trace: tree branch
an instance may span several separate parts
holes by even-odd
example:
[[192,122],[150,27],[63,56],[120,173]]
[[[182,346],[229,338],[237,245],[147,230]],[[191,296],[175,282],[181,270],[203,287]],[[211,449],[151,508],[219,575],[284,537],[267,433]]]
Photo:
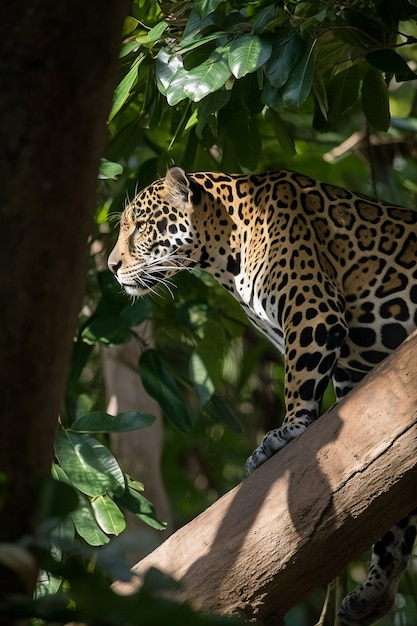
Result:
[[[275,622],[310,592],[333,577],[353,558],[365,550],[417,504],[417,400],[416,367],[417,337],[415,333],[392,355],[362,381],[349,396],[314,424],[298,439],[292,442],[240,484],[190,523],[178,531],[156,550],[132,569],[139,577],[152,565],[182,582],[181,596],[197,607],[225,614],[238,614],[264,623]],[[119,594],[131,593],[140,583],[137,577],[129,584],[115,583],[114,588]]]

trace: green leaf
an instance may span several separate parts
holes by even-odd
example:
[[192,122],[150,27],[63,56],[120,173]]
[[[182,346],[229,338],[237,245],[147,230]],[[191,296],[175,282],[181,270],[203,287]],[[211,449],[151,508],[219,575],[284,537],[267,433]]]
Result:
[[280,116],[273,109],[268,109],[265,115],[265,119],[270,123],[274,131],[275,136],[284,152],[289,156],[294,156],[296,153],[295,143],[293,138],[289,132],[287,127]]
[[112,499],[108,495],[96,496],[91,501],[91,506],[96,520],[101,529],[107,534],[118,535],[126,528],[126,523],[125,518],[122,512]]
[[203,361],[197,351],[194,351],[190,359],[190,376],[197,393],[200,405],[204,405],[211,397],[215,389],[213,382],[210,377],[206,367]]
[[202,47],[205,48],[208,43],[214,44],[218,39],[226,38],[227,34],[225,31],[216,31],[216,32],[200,38],[201,39],[195,39],[193,36],[190,41],[189,39],[181,41],[180,51],[182,55]]
[[183,61],[184,69],[188,71],[200,65],[207,60],[212,53],[216,46],[212,43],[208,43],[208,44],[198,47],[188,52],[183,55]]
[[149,414],[134,411],[122,412],[116,416],[110,415],[104,412],[96,411],[81,416],[75,420],[71,426],[70,431],[81,433],[99,433],[126,432],[148,427],[154,423],[155,417]]
[[168,48],[162,48],[159,52],[156,58],[156,63],[155,67],[156,71],[156,79],[159,91],[166,96],[171,81],[176,73],[181,70],[185,71],[180,57],[171,54]]
[[235,113],[229,121],[228,125],[224,129],[234,155],[239,164],[252,170],[256,168],[262,147],[258,124],[256,118],[249,116],[247,110],[243,110]]
[[200,16],[202,18],[206,17],[209,14],[215,11],[219,5],[224,1],[222,0],[196,0],[192,3],[194,8]]
[[222,88],[231,76],[231,72],[223,48],[217,48],[204,63],[194,68],[188,72],[181,68],[176,71],[169,84],[167,91],[167,99],[169,104],[173,106],[188,97],[191,101],[198,102],[209,94]]
[[395,51],[391,49],[386,49],[382,50],[378,50],[369,54],[364,58],[374,67],[379,70],[390,74],[394,74],[398,82],[412,80],[417,78],[417,74],[412,71],[404,59]]
[[298,108],[304,103],[310,93],[312,86],[314,74],[314,49],[316,41],[314,41],[310,49],[304,54],[291,74],[285,86],[283,96],[284,103],[288,106]]
[[166,527],[166,523],[157,520],[154,507],[150,501],[132,488],[128,487],[123,495],[114,499],[121,506],[131,512],[148,525],[158,530],[164,530]]
[[363,80],[362,89],[362,105],[364,113],[370,125],[378,130],[387,131],[390,125],[390,115],[388,90],[385,82],[379,70],[371,68],[366,73]]
[[140,63],[145,59],[145,55],[141,53],[134,60],[130,69],[126,75],[119,84],[115,90],[112,108],[109,115],[109,121],[111,121],[121,108],[128,98],[131,90],[137,80],[138,74],[138,70]]
[[283,29],[279,29],[272,44],[272,50],[270,58],[265,67],[265,73],[271,85],[276,88],[280,88],[286,83],[295,67],[305,51],[305,47],[302,39],[297,35],[291,32],[289,33]]
[[97,523],[92,510],[88,499],[80,493],[78,494],[79,502],[77,509],[70,514],[70,516],[77,532],[89,545],[96,546],[100,546],[109,542],[109,538],[102,532]]
[[351,110],[358,98],[359,89],[361,74],[359,67],[354,65],[339,73],[331,79],[327,89],[328,103],[328,116],[329,123],[333,125],[337,123],[347,112]]
[[94,342],[87,343],[79,337],[73,346],[73,350],[67,380],[67,390],[71,391],[77,383],[82,372],[92,352],[94,346]]
[[167,418],[182,432],[190,432],[190,421],[187,408],[183,400],[179,387],[170,373],[160,358],[156,350],[150,349],[142,353],[139,363],[139,370],[143,384],[146,390],[160,405]]
[[123,30],[123,37],[131,33],[135,30],[139,23],[138,20],[131,16],[127,16],[124,21]]
[[247,74],[255,71],[266,63],[271,55],[272,47],[270,42],[262,38],[252,34],[247,33],[234,40],[231,45],[228,56],[228,60],[230,68],[233,74],[237,79],[241,78]]
[[273,24],[277,13],[277,3],[272,3],[266,7],[262,10],[256,12],[256,16],[253,25],[253,31],[255,34],[259,34],[267,30],[269,26]]
[[207,411],[212,418],[216,420],[221,421],[229,427],[233,432],[237,432],[239,433],[243,431],[243,426],[235,414],[230,407],[218,394],[214,393],[204,407],[204,411]]
[[144,45],[153,43],[159,40],[162,36],[165,31],[168,27],[168,23],[166,21],[162,21],[158,23],[153,27],[148,32],[145,36],[139,35],[135,38],[139,43]]
[[115,493],[122,493],[125,488],[124,475],[116,460],[109,450],[96,439],[86,434],[80,434],[62,429],[58,432],[55,442],[55,454],[61,466],[71,483],[82,492],[92,497],[102,495],[108,492]]
[[91,316],[81,333],[81,337],[84,342],[92,344],[99,342],[108,345],[117,345],[126,343],[132,339],[133,335],[130,325],[123,323],[121,317],[113,314],[103,312],[100,314],[96,313]]
[[111,179],[116,180],[123,172],[123,167],[118,163],[111,162],[106,159],[102,158],[101,160],[98,178],[101,179]]
[[151,302],[149,297],[145,296],[137,300],[131,305],[125,308],[121,313],[121,318],[124,322],[130,326],[138,326],[149,317],[149,315],[151,308]]
[[44,517],[64,517],[76,509],[78,505],[78,497],[76,492],[72,486],[51,476],[45,476],[38,480],[37,486],[39,495],[38,498],[40,509]]

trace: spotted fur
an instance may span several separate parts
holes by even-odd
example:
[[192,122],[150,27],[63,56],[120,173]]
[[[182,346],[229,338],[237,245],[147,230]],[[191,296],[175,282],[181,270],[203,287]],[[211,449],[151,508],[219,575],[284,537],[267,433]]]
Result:
[[[337,398],[343,397],[368,372],[398,346],[417,325],[417,213],[316,181],[302,174],[281,170],[255,175],[229,175],[210,172],[187,174],[177,166],[169,169],[165,177],[139,193],[122,214],[119,239],[109,259],[109,266],[129,295],[140,296],[163,282],[169,287],[169,277],[181,268],[198,267],[207,270],[241,303],[252,322],[286,355],[286,417],[281,427],[268,433],[248,460],[247,467],[250,473],[318,418],[321,399],[329,381],[333,380]],[[371,624],[388,610],[394,598],[399,575],[406,566],[416,533],[417,517],[416,512],[401,522],[376,544],[368,580],[345,599],[339,614],[341,622],[346,625]]]

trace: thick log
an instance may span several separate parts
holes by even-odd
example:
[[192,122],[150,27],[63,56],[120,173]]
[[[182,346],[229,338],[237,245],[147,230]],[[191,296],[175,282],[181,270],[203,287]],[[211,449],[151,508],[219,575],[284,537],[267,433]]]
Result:
[[[200,608],[225,614],[238,614],[265,624],[279,622],[283,615],[310,592],[336,575],[347,563],[366,549],[417,504],[417,395],[416,372],[417,335],[413,334],[399,349],[362,381],[349,396],[316,422],[298,439],[291,443],[203,513],[173,535],[150,555],[132,568],[138,578],[153,565],[181,582],[181,596]],[[131,593],[141,582],[135,576],[129,584],[115,583],[114,588],[119,594]]]

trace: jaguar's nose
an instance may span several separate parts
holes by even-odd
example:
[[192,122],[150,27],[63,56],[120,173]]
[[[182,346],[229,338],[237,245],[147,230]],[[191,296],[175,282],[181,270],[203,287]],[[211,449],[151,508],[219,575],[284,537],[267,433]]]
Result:
[[117,273],[120,268],[122,264],[122,261],[120,260],[117,262],[113,262],[112,263],[111,258],[109,258],[108,265],[109,268],[112,273],[116,276],[117,276]]

